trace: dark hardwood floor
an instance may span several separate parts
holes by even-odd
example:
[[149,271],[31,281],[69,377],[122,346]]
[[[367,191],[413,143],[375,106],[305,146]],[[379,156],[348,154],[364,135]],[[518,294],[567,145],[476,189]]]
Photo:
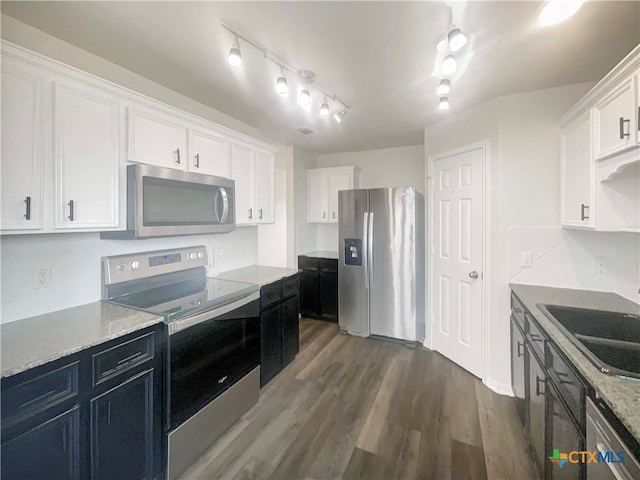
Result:
[[340,335],[336,324],[303,319],[300,326],[301,349],[295,361],[262,390],[259,402],[221,438],[182,476],[182,480],[211,479],[338,479],[526,479],[537,478],[512,399],[493,393],[476,378],[440,355],[423,348],[409,349],[400,344]]

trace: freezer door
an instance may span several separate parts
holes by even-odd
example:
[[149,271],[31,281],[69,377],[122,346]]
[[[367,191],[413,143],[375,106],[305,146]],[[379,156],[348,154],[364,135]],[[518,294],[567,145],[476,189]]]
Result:
[[366,256],[367,243],[368,195],[368,190],[348,190],[339,192],[339,252],[338,285],[339,307],[338,314],[340,327],[353,335],[364,336],[369,336],[369,291]]
[[416,322],[416,216],[415,188],[373,189],[369,190],[370,218],[370,229],[369,247],[371,251],[371,259],[369,263],[370,277],[370,333],[410,341],[417,341]]

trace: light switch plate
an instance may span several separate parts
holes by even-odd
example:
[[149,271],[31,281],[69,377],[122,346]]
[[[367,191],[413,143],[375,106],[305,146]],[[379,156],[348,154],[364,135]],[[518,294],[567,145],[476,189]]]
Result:
[[521,257],[520,266],[523,267],[528,268],[532,267],[532,252],[528,251],[523,251],[525,252],[521,252]]

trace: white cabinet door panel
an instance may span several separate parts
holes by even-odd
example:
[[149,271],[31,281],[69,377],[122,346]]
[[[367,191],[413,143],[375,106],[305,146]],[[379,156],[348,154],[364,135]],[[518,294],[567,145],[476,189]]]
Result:
[[341,172],[339,173],[333,173],[329,175],[328,182],[328,210],[327,214],[329,223],[338,223],[338,192],[341,190],[348,190],[352,188],[353,183],[353,179],[350,172]]
[[256,151],[255,156],[255,193],[256,197],[255,207],[257,215],[255,218],[256,223],[272,223],[275,221],[274,216],[274,156],[272,153]]
[[117,99],[92,89],[88,90],[72,82],[63,81],[55,83],[55,117],[54,132],[56,180],[55,228],[71,229],[105,228],[118,226],[118,198],[120,107]]
[[187,161],[187,128],[183,125],[172,120],[134,107],[128,107],[128,126],[129,130],[128,149],[128,161],[133,162],[143,163],[186,171]]
[[229,177],[229,141],[223,137],[213,134],[191,129],[189,133],[190,137],[189,154],[189,170],[199,173],[224,177]]
[[635,145],[636,139],[635,132],[637,128],[636,124],[635,97],[633,77],[629,77],[595,105],[594,110],[595,149],[594,155],[597,160],[625,150]]
[[594,227],[594,163],[591,157],[591,129],[589,112],[587,113],[563,131],[562,138],[561,181],[561,222],[563,226],[586,227]]
[[2,107],[1,178],[1,230],[14,230],[43,229],[43,94],[44,78],[36,71],[5,59],[2,64]]
[[328,221],[328,196],[329,184],[328,175],[323,172],[308,172],[308,222],[313,223],[323,223]]
[[231,157],[230,161],[231,171],[231,177],[235,182],[235,198],[236,224],[250,224],[254,223],[255,216],[253,211],[254,197],[254,153],[253,149],[243,145],[231,143]]

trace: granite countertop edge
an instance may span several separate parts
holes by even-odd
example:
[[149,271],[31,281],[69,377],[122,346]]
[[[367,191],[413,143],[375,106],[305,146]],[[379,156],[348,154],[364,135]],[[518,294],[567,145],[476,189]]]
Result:
[[257,265],[251,265],[219,273],[215,278],[223,280],[238,281],[256,284],[262,287],[299,273],[300,269],[281,267],[277,267]]
[[[537,307],[536,303],[551,303],[588,308],[616,311],[620,311],[624,313],[637,313],[640,306],[614,293],[578,291],[569,289],[517,284],[510,284],[511,289],[534,317],[536,321],[545,331],[592,387],[634,437],[640,442],[640,381],[620,378],[600,372],[571,342]],[[571,301],[572,296],[588,296],[592,299],[587,306],[578,300]],[[566,297],[566,301],[562,303],[557,302],[558,297]],[[544,298],[548,299],[551,293],[555,301],[550,302]]]

